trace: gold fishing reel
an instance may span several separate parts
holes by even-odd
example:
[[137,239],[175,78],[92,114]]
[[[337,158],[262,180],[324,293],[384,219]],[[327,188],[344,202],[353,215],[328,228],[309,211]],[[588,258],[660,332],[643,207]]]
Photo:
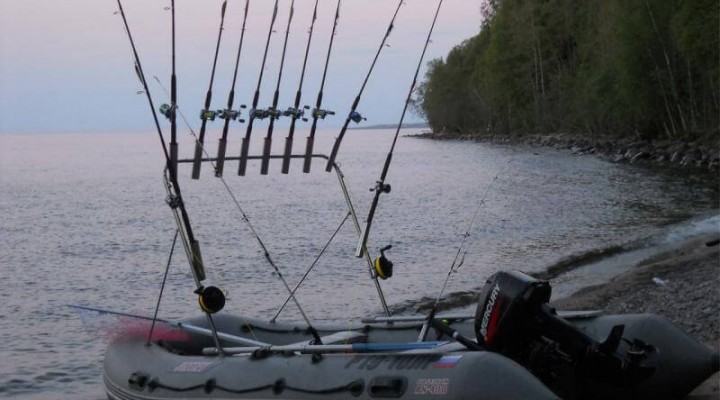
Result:
[[393,269],[393,263],[385,257],[384,251],[391,249],[393,245],[388,245],[380,249],[381,256],[374,259],[374,266],[377,276],[384,280],[392,277]]
[[222,310],[225,304],[225,295],[219,288],[212,286],[200,287],[194,292],[198,294],[198,302],[201,309],[208,314],[213,314]]

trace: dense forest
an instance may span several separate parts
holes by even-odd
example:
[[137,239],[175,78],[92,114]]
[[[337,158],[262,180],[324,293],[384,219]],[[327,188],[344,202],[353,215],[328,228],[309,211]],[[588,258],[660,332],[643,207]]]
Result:
[[700,135],[717,135],[720,122],[720,1],[712,0],[484,0],[482,7],[485,18],[479,34],[456,46],[445,58],[430,61],[426,78],[416,93],[416,109],[428,122],[434,131],[459,134],[506,133],[541,133],[564,132],[619,136],[634,136],[645,139],[687,139]]

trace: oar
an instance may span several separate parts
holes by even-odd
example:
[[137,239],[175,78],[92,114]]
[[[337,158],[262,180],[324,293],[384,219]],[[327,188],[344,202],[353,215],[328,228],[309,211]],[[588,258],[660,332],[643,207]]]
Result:
[[[400,351],[415,350],[424,350],[433,349],[441,345],[447,344],[447,341],[428,341],[426,342],[372,343],[363,343],[332,345],[313,345],[309,344],[274,346],[232,347],[223,349],[224,354],[230,355],[235,354],[245,354],[260,351],[271,353],[296,352],[309,354],[322,353],[354,352],[358,353]],[[217,349],[213,348],[204,348],[202,354],[209,355],[213,355],[217,354]]]
[[[162,318],[156,318],[155,320],[186,331],[210,337],[214,337],[212,331],[209,329],[186,323]],[[108,314],[122,316],[132,318],[153,321],[152,317],[122,312],[89,307],[77,305],[66,305],[69,307],[77,309],[92,311],[104,314]],[[249,346],[269,346],[269,344],[221,332],[217,332],[218,338],[226,341]]]

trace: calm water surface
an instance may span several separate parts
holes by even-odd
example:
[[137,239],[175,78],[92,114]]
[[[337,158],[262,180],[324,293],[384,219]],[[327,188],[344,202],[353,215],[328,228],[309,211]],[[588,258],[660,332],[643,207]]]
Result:
[[[67,303],[150,314],[155,304],[175,229],[162,184],[162,158],[154,134],[64,134],[48,135],[0,136],[0,239],[1,279],[6,290],[0,320],[0,397],[43,398],[103,398],[100,377],[104,343],[97,337],[92,319],[69,310]],[[494,271],[511,268],[537,272],[568,256],[628,243],[648,241],[689,220],[702,220],[717,213],[717,181],[702,174],[658,172],[553,150],[400,138],[387,180],[393,191],[381,197],[369,243],[374,256],[380,246],[394,245],[388,256],[395,264],[395,276],[381,284],[391,307],[437,295],[479,200],[488,193],[469,236],[466,262],[451,278],[447,293],[475,289]],[[302,174],[300,161],[295,161],[288,175],[279,174],[280,162],[272,163],[269,176],[260,176],[258,164],[250,163],[248,177],[235,176],[236,162],[226,165],[226,181],[289,283],[294,286],[345,217],[347,209],[334,174],[327,174],[319,161],[313,165],[313,174]],[[189,165],[181,169],[181,184],[197,238],[201,242],[209,283],[228,290],[227,311],[270,318],[285,299],[286,291],[262,255],[259,246],[224,187],[206,164],[200,181],[189,180]],[[347,220],[296,296],[311,319],[343,321],[380,312],[381,308],[363,260],[353,256],[357,241],[353,225]],[[375,184],[393,136],[391,130],[349,131],[339,157],[358,215],[364,221],[373,195],[368,189]],[[162,317],[177,318],[198,314],[192,280],[182,252],[175,252],[161,309]],[[320,133],[315,150],[328,153],[335,131]],[[298,312],[291,306],[280,318],[298,319]],[[192,147],[188,141],[181,143],[181,156],[190,156]],[[239,143],[230,141],[229,156],[239,151]],[[297,135],[296,150],[304,146],[304,134]],[[273,151],[280,153],[283,141],[279,135]],[[215,153],[216,137],[209,139],[211,155]]]

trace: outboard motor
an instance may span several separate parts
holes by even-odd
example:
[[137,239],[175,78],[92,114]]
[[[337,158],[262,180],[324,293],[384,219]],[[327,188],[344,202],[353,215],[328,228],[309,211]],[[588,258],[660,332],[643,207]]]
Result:
[[578,380],[598,380],[617,386],[633,386],[653,374],[653,368],[641,365],[645,352],[652,351],[652,346],[638,341],[626,341],[626,354],[621,355],[618,349],[621,343],[624,325],[614,326],[605,342],[600,342],[584,333],[558,315],[548,303],[551,295],[551,287],[547,281],[538,280],[518,271],[501,271],[490,277],[481,292],[475,318],[475,330],[478,343],[490,351],[501,353],[526,367],[557,393],[564,397],[576,397],[575,387]]

